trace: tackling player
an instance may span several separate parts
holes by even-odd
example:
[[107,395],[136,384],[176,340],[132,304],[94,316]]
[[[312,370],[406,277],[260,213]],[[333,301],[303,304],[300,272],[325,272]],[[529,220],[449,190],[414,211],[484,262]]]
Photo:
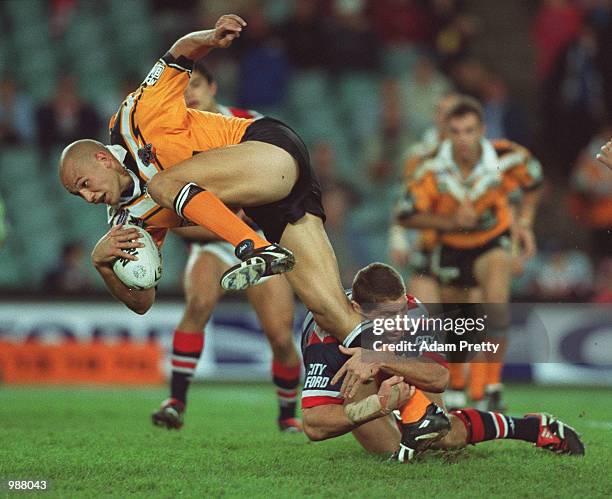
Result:
[[[219,283],[221,277],[226,270],[239,263],[230,244],[224,241],[214,241],[201,242],[191,239],[194,229],[199,232],[198,228],[175,229],[177,235],[185,237],[190,243],[190,254],[185,271],[184,286],[187,303],[182,317],[173,335],[172,371],[170,398],[162,402],[160,409],[152,414],[153,423],[159,426],[178,429],[182,427],[189,385],[204,347],[204,329],[216,304],[224,292]],[[246,290],[246,294],[256,313],[273,352],[272,369],[273,382],[276,386],[279,406],[278,424],[281,431],[301,431],[301,423],[295,416],[296,399],[300,378],[300,360],[293,339],[293,321],[294,309],[292,289],[282,276],[273,276]],[[185,92],[185,99],[188,107],[214,113],[251,119],[262,118],[260,114],[254,111],[224,106],[216,102],[217,84],[201,59],[194,63],[189,84]]]
[[[318,324],[348,346],[359,336],[362,319],[350,305],[342,287],[336,259],[323,226],[325,217],[321,202],[320,188],[303,142],[289,127],[269,117],[254,121],[187,109],[183,94],[188,84],[193,61],[205,55],[212,49],[228,47],[247,24],[236,15],[225,15],[218,20],[214,29],[192,33],[180,38],[154,67],[138,90],[128,96],[112,121],[111,146],[107,148],[93,140],[76,141],[63,151],[60,161],[60,179],[67,190],[91,203],[105,203],[111,207],[111,221],[116,225],[99,241],[92,256],[93,263],[114,296],[138,313],[145,313],[155,300],[155,290],[130,290],[115,275],[111,266],[117,257],[135,259],[125,251],[141,245],[135,240],[137,231],[122,228],[121,224],[127,221],[143,224],[161,245],[167,229],[191,223],[201,225],[236,246],[236,254],[243,262],[225,273],[221,282],[225,289],[242,289],[256,282],[264,275],[289,271],[287,279],[300,299],[313,314]],[[225,204],[243,208],[248,216],[262,229],[268,240],[264,240],[232,213]],[[288,251],[267,241],[281,242]]]
[[[347,363],[362,355],[362,348],[346,348],[324,331],[317,327],[309,314],[304,323],[302,337],[302,349],[306,376],[302,393],[304,431],[310,440],[323,440],[351,432],[361,445],[369,452],[393,454],[395,459],[406,461],[427,447],[449,449],[496,439],[512,439],[526,441],[556,453],[584,455],[584,446],[574,429],[548,414],[528,414],[521,418],[512,417],[498,412],[485,412],[469,408],[453,411],[447,416],[431,411],[414,424],[397,423],[391,412],[409,404],[418,395],[425,396],[418,388],[438,392],[444,388],[448,375],[440,363],[415,359],[389,359],[369,365],[370,375],[376,382],[360,385],[353,398],[343,397],[350,389],[338,382],[345,373]],[[367,317],[368,303],[398,307],[416,302],[406,291],[401,277],[393,268],[381,263],[374,263],[359,271],[354,279],[352,291],[352,306]],[[427,397],[434,401],[429,408],[443,407],[439,394],[427,393]]]
[[[448,113],[448,139],[442,143],[435,157],[426,162],[415,176],[399,206],[397,219],[403,226],[438,230],[441,243],[433,257],[432,269],[440,283],[443,303],[472,303],[476,301],[474,291],[479,287],[484,304],[497,304],[489,319],[489,340],[500,344],[497,354],[487,355],[486,362],[474,362],[471,366],[470,397],[481,407],[488,404],[490,409],[500,410],[501,404],[501,372],[505,346],[505,332],[509,324],[509,300],[512,269],[511,230],[523,247],[525,259],[531,258],[535,252],[535,241],[532,229],[542,179],[541,166],[525,148],[505,140],[490,142],[484,138],[483,112],[479,103],[472,98],[462,97]],[[462,378],[463,364],[451,364],[451,378]],[[515,208],[510,201],[520,197]]]

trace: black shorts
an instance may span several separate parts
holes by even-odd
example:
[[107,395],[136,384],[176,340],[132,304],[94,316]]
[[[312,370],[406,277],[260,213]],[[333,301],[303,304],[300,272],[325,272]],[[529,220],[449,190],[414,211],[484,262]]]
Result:
[[266,117],[255,121],[247,129],[240,142],[255,141],[265,142],[280,147],[286,151],[297,161],[299,172],[297,181],[288,196],[279,201],[255,207],[244,208],[244,212],[260,227],[270,242],[279,242],[286,226],[298,221],[307,213],[313,214],[325,221],[325,213],[322,205],[320,184],[310,163],[309,153],[303,141],[293,130],[279,120]]
[[494,248],[501,248],[510,252],[511,247],[509,231],[506,231],[483,245],[475,248],[467,249],[460,249],[444,245],[439,246],[434,252],[432,259],[432,271],[435,276],[441,285],[457,287],[463,287],[470,288],[479,286],[474,274],[474,263],[481,255]]

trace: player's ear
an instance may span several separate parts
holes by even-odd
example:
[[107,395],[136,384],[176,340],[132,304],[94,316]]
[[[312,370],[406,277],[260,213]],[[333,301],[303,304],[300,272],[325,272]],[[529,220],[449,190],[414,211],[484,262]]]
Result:
[[217,93],[218,89],[218,86],[216,82],[214,81],[209,85],[209,89],[211,96],[215,97]]
[[111,154],[106,151],[101,151],[103,150],[96,152],[95,156],[98,161],[102,163],[105,168],[108,168],[112,167],[112,161],[110,155]]
[[360,304],[353,300],[351,300],[351,305],[353,309],[354,310],[358,313],[362,315],[363,314],[363,310]]

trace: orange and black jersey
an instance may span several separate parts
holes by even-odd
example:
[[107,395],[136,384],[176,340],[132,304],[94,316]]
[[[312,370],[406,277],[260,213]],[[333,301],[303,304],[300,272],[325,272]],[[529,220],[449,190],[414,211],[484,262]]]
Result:
[[[404,164],[403,176],[404,190],[407,191],[423,164],[435,157],[438,151],[438,147],[433,147],[427,148],[424,146],[420,148],[416,147],[412,149],[424,150],[429,149],[425,154],[415,154],[408,157]],[[438,231],[435,229],[411,229],[418,232],[419,236],[419,244],[422,249],[426,251],[432,251],[436,246],[438,239]]]
[[109,126],[112,145],[120,146],[127,151],[123,163],[137,181],[133,194],[116,206],[109,208],[109,222],[114,224],[128,217],[143,226],[153,235],[160,245],[168,228],[181,226],[186,223],[173,210],[165,209],[156,204],[146,192],[146,183],[159,171],[170,168],[200,152],[215,148],[238,144],[253,119],[241,118],[187,108],[184,98],[184,92],[189,82],[193,61],[183,57],[176,59],[168,53],[156,63],[140,87],[126,98],[115,115],[111,119]]
[[423,212],[452,216],[465,199],[471,201],[479,217],[477,227],[473,230],[441,233],[439,238],[443,244],[460,249],[478,248],[508,230],[512,221],[511,200],[517,194],[537,188],[542,183],[542,171],[540,163],[523,146],[504,140],[491,142],[487,140],[481,141],[482,151],[481,159],[468,177],[464,178],[453,159],[451,142],[447,140],[443,142],[435,155],[422,163],[415,171],[400,205],[400,216],[407,217],[418,212]]

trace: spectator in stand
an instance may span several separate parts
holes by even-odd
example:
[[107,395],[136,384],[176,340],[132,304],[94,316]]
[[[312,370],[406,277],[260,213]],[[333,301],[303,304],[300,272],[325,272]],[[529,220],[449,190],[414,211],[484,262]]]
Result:
[[482,82],[488,77],[488,72],[483,63],[478,59],[471,56],[457,59],[449,66],[449,73],[458,92],[475,98],[481,100]]
[[595,158],[600,148],[612,134],[612,124],[607,124],[591,141],[587,148],[583,150],[578,159],[572,175],[571,183],[572,193],[572,211],[576,218],[577,225],[588,227],[591,237],[590,254],[595,258],[596,263],[612,255],[612,170],[602,167]]
[[30,142],[34,136],[34,122],[31,102],[28,97],[18,91],[15,82],[11,76],[6,76],[0,80],[0,145],[18,145]]
[[294,5],[294,9],[292,15],[280,29],[282,39],[286,45],[288,57],[292,65],[299,70],[321,69],[324,64],[324,58],[327,52],[327,46],[325,42],[325,34],[323,24],[321,20],[321,6],[318,0],[297,0]]
[[605,113],[603,77],[599,63],[600,58],[596,27],[590,22],[585,22],[580,30],[578,38],[569,45],[567,49],[558,60],[549,80],[549,84],[546,91],[546,106],[549,110],[549,129],[553,134],[552,138],[565,162],[566,168],[571,165],[566,158],[575,158],[581,149],[585,147],[600,125]]
[[334,0],[332,17],[325,23],[326,57],[327,69],[333,74],[352,72],[364,72],[376,71],[380,70],[381,46],[378,38],[365,11],[365,0]]
[[282,40],[275,33],[267,19],[261,5],[260,8],[252,7],[246,18],[248,22],[248,27],[235,46],[239,55],[239,74],[237,94],[237,105],[242,108],[249,109],[256,109],[264,114],[276,114],[283,99],[290,74],[290,64]]
[[422,56],[413,71],[399,82],[400,103],[403,114],[403,124],[408,128],[410,136],[414,142],[418,140],[433,123],[432,118],[435,114],[438,103],[451,89],[451,85],[447,78],[439,71],[433,60],[426,56]]
[[103,124],[93,105],[81,99],[74,77],[70,74],[65,74],[58,82],[54,95],[51,101],[39,107],[36,113],[37,135],[39,149],[43,159],[47,162],[53,148],[64,146],[76,140],[87,137],[99,137],[103,131]]
[[575,3],[568,0],[544,0],[541,5],[532,25],[531,32],[536,48],[536,73],[541,82],[548,79],[558,59],[567,46],[578,36],[582,21],[582,11]]
[[433,22],[431,11],[425,2],[414,0],[371,0],[370,5],[370,11],[373,21],[374,28],[380,40],[387,46],[407,45],[412,46],[422,46],[429,42],[432,36]]
[[433,0],[433,46],[441,62],[443,68],[447,68],[449,63],[466,55],[471,40],[477,32],[477,23],[475,18],[469,15],[464,12],[464,2],[460,0]]
[[531,142],[532,138],[526,114],[519,104],[510,97],[507,85],[503,78],[498,74],[489,72],[483,81],[480,92],[483,103],[486,128],[486,135],[488,139],[506,138],[529,148],[533,146]]
[[44,291],[52,293],[74,294],[81,293],[90,289],[91,283],[88,277],[87,262],[85,258],[84,246],[82,241],[73,241],[65,244],[62,251],[61,258],[57,265],[46,274],[44,282]]

